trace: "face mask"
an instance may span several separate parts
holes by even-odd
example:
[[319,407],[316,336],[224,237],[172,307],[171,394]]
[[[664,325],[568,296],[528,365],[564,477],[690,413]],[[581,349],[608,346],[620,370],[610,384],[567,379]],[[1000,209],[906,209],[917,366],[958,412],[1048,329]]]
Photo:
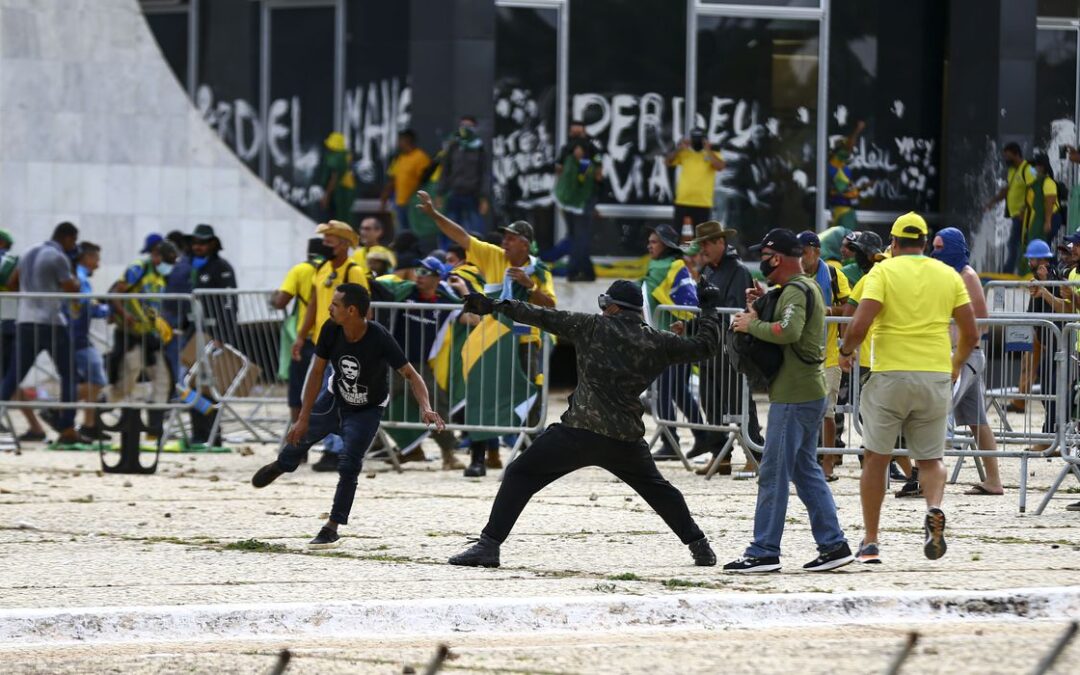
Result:
[[471,139],[475,132],[474,128],[469,126],[463,126],[459,128],[459,133],[462,138],[467,139]]
[[165,262],[160,262],[156,267],[157,272],[164,277],[169,275],[174,268],[174,264]]
[[193,268],[198,269],[203,268],[209,259],[206,257],[194,257],[191,262]]
[[769,275],[776,269],[771,264],[771,257],[760,261],[759,268],[764,278],[768,279]]
[[695,151],[700,151],[704,148],[704,143],[703,139],[698,139],[696,138],[691,140],[691,148]]

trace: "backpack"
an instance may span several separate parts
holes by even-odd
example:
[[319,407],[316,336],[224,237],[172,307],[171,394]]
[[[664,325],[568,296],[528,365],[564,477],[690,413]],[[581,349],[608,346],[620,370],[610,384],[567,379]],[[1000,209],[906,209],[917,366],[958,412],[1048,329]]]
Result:
[[[1059,213],[1063,225],[1068,225],[1068,210],[1069,200],[1068,202],[1069,188],[1061,181],[1055,180],[1058,193],[1057,196],[1057,200],[1059,208]],[[1066,226],[1066,232],[1068,231]]]
[[[752,389],[768,388],[779,372],[784,360],[783,345],[767,342],[747,333],[735,332],[729,328],[725,350],[732,367],[738,372],[746,377]],[[776,309],[784,287],[780,286],[771,290],[754,302],[753,307],[761,321],[774,322]],[[813,291],[803,283],[797,281],[791,283],[803,291],[806,297],[807,319],[812,315],[815,306]],[[807,359],[797,352],[793,345],[792,352],[801,362],[811,365],[823,363],[823,359]]]

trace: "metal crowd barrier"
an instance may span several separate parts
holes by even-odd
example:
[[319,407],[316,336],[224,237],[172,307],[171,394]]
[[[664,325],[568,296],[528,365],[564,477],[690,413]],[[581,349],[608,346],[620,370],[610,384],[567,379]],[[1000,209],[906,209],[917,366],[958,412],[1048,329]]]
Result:
[[[529,332],[527,327],[500,324],[495,318],[478,326],[479,317],[462,317],[460,304],[440,304],[421,302],[372,302],[372,316],[394,336],[427,386],[433,408],[447,420],[447,431],[469,432],[471,437],[517,436],[511,453],[513,457],[545,426],[548,398],[550,339],[522,345],[519,340]],[[225,387],[214,386],[210,392],[221,411],[214,421],[214,430],[233,442],[281,442],[288,427],[287,403],[289,344],[283,342],[285,320],[303,320],[271,305],[275,290],[245,291],[232,290],[196,291],[194,296],[206,316],[217,318],[216,326],[208,327],[207,352],[228,350],[237,360]],[[392,372],[390,400],[376,447],[383,449],[372,456],[396,460],[395,451],[408,452],[422,441],[428,430],[403,378]],[[448,444],[451,438],[437,435],[437,443]],[[333,374],[343,378],[353,371],[346,365],[345,372]],[[514,403],[508,408],[503,398]]]
[[1080,323],[1070,323],[1064,327],[1063,333],[1065,360],[1063,364],[1064,375],[1060,386],[1063,407],[1060,418],[1062,431],[1061,454],[1064,464],[1035,512],[1038,516],[1042,513],[1070,474],[1080,482]]
[[[174,294],[129,293],[11,293],[4,293],[0,299],[0,415],[16,449],[20,443],[9,410],[20,409],[30,427],[38,426],[38,417],[60,432],[75,428],[79,417],[80,440],[88,440],[100,453],[105,471],[153,472],[162,448],[171,434],[165,417],[192,408],[191,398],[177,389],[179,345],[187,328],[201,323],[201,312],[189,313],[190,296]],[[140,435],[144,430],[156,436],[157,453],[152,466],[143,467],[139,462]],[[121,463],[108,465],[104,452],[112,447],[110,431],[120,433]]]

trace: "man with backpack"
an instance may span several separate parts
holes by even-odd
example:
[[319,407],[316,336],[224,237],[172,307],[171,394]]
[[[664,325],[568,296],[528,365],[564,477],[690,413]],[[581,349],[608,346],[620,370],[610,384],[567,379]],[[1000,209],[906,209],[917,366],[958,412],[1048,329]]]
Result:
[[730,330],[781,348],[782,360],[768,384],[770,404],[763,457],[761,461],[753,540],[741,558],[724,565],[724,571],[742,573],[780,571],[781,540],[786,518],[790,481],[795,483],[797,493],[808,511],[813,534],[820,555],[802,568],[816,572],[832,570],[852,562],[854,558],[838,521],[835,502],[816,459],[817,442],[826,406],[823,345],[825,306],[815,280],[803,272],[801,258],[804,246],[790,230],[772,229],[752,251],[761,252],[761,272],[768,281],[781,287],[763,295],[753,290],[747,294],[754,307],[733,317]]

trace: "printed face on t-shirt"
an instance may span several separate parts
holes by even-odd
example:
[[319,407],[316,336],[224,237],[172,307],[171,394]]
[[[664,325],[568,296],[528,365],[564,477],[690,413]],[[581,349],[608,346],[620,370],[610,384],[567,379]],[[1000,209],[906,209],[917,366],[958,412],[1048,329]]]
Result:
[[337,360],[336,369],[340,375],[337,379],[339,393],[345,402],[352,405],[368,405],[368,387],[359,384],[360,364],[358,360],[351,356],[342,356]]

